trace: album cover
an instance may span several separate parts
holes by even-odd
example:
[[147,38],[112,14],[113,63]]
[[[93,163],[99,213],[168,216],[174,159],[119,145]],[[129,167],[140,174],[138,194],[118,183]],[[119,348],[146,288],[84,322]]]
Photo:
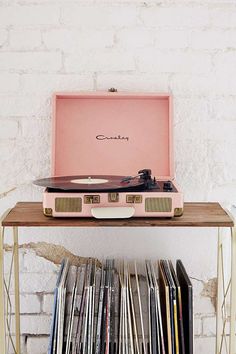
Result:
[[177,309],[178,323],[179,343],[179,350],[180,354],[185,354],[184,332],[183,324],[182,305],[182,301],[181,290],[179,282],[174,269],[173,265],[171,261],[169,261],[169,264],[172,276],[175,283],[177,294]]
[[56,286],[54,292],[54,301],[53,306],[52,319],[50,335],[48,351],[48,354],[53,354],[53,347],[54,341],[56,337],[57,333],[56,334],[57,328],[57,305],[58,291],[58,287],[60,283],[62,274],[65,264],[65,260],[64,258],[61,264],[57,279]]
[[64,259],[62,263],[56,285],[53,312],[48,354],[142,354],[192,354],[193,338],[192,285],[180,260],[177,264],[177,276],[171,262],[164,260],[159,261],[159,279],[157,279],[156,269],[152,261],[146,260],[139,273],[136,262],[121,261],[117,269],[114,259],[108,259],[102,267],[97,268],[94,260],[90,259],[82,266],[70,268],[68,260]]
[[181,289],[182,301],[183,325],[184,329],[185,351],[185,352],[189,354],[193,354],[193,291],[192,284],[181,260],[177,260],[176,265],[176,271],[180,286]]
[[173,354],[172,351],[172,344],[173,340],[172,339],[170,311],[170,295],[169,286],[165,272],[164,267],[163,261],[159,261],[159,277],[160,287],[161,307],[163,323],[163,330],[165,342],[166,352],[169,354]]
[[176,293],[174,284],[169,270],[168,261],[164,260],[163,261],[163,268],[166,276],[167,282],[169,289],[169,294],[170,314],[170,321],[171,329],[172,343],[171,341],[172,349],[172,354],[177,354],[176,351],[176,342],[175,323],[174,313],[176,306]]

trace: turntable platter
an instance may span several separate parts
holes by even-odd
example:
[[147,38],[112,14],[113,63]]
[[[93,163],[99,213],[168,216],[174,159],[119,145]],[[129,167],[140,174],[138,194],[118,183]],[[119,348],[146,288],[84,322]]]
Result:
[[55,190],[71,191],[90,192],[95,191],[99,192],[111,191],[119,191],[133,189],[142,189],[144,186],[144,181],[139,178],[131,179],[127,179],[127,176],[120,176],[94,175],[90,176],[83,175],[71,176],[53,177],[35,180],[33,184]]

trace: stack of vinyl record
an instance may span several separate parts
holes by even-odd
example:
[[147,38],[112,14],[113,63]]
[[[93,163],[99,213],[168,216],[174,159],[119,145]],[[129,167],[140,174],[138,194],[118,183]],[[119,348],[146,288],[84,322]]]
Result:
[[69,262],[66,258],[61,264],[54,295],[54,305],[48,354],[179,354],[193,354],[193,295],[191,282],[181,260],[177,260],[175,270],[171,261],[162,260],[158,262],[146,261],[142,264],[134,262],[107,260],[102,267],[97,267],[94,260],[90,260],[87,264],[77,267],[70,267]]

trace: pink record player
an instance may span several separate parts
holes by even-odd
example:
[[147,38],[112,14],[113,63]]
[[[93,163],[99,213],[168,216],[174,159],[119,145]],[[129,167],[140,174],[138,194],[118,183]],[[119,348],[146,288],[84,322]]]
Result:
[[43,197],[43,209],[45,215],[56,217],[83,217],[110,218],[148,217],[170,217],[183,215],[183,195],[179,190],[174,180],[174,172],[172,126],[172,97],[168,94],[146,93],[121,93],[111,88],[110,92],[73,93],[55,93],[53,101],[52,177],[36,181],[35,184],[46,187]]

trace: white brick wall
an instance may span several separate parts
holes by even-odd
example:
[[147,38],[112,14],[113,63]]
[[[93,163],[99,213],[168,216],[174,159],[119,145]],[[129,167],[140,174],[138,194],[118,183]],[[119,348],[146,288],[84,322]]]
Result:
[[0,92],[3,94],[7,92],[7,95],[12,94],[13,92],[15,95],[20,88],[20,75],[18,74],[14,74],[4,73],[5,72],[1,73]]
[[7,30],[0,30],[0,46],[1,46],[7,41],[7,37],[8,35]]
[[139,9],[135,6],[131,6],[127,4],[126,6],[116,6],[115,2],[112,4],[108,4],[108,2],[105,4],[95,4],[87,5],[79,4],[63,5],[62,7],[61,16],[60,20],[63,25],[79,27],[86,28],[98,28],[98,29],[110,27],[110,28],[119,27],[126,27],[135,26],[138,22],[138,13]]
[[1,126],[0,135],[0,139],[11,139],[16,138],[18,133],[19,127],[19,125],[17,120],[11,120],[3,119],[1,122],[2,128]]
[[[235,0],[168,0],[159,2],[152,0],[69,0],[1,0],[0,5],[0,157],[1,174],[0,193],[16,187],[14,191],[0,199],[0,213],[20,200],[41,200],[41,191],[31,186],[31,180],[48,175],[50,168],[51,95],[55,91],[106,90],[112,86],[119,90],[172,92],[174,96],[174,123],[176,170],[177,179],[185,195],[185,200],[214,200],[230,203],[236,202],[235,162],[236,140],[236,5]],[[62,244],[76,254],[104,257],[108,255],[120,256],[126,251],[128,256],[142,258],[147,256],[182,258],[193,277],[206,281],[215,276],[216,237],[208,230],[186,230],[98,230],[32,230],[23,230],[19,242],[44,241]],[[23,351],[28,354],[46,353],[53,289],[57,267],[31,253],[21,254],[22,328],[25,335],[23,339]],[[196,322],[196,353],[210,354],[214,352],[214,309],[210,298],[202,296],[203,282],[194,281]],[[213,250],[206,260],[203,248]],[[6,269],[10,261],[8,257]]]
[[131,53],[127,53],[120,50],[108,50],[110,49],[96,50],[93,49],[86,52],[83,50],[76,54],[70,54],[66,55],[65,60],[65,70],[70,73],[85,72],[83,71],[93,72],[97,72],[104,71],[108,69],[111,71],[135,71],[135,61],[133,56]]
[[1,52],[0,63],[0,69],[9,72],[32,72],[36,71],[41,72],[58,72],[61,68],[62,55],[58,52],[48,52],[44,51],[36,52],[6,52]]
[[46,315],[42,314],[38,315],[22,315],[21,318],[21,332],[24,336],[24,334],[33,335],[46,335],[48,334],[50,330],[51,316]]
[[41,46],[42,42],[41,37],[41,31],[37,29],[38,30],[26,29],[13,29],[15,30],[10,30],[10,40],[9,47],[13,50],[32,50],[37,49]]
[[50,26],[59,24],[59,19],[60,9],[58,6],[44,5],[40,5],[36,4],[34,5],[28,4],[22,5],[20,2],[16,4],[7,4],[2,6],[0,14],[0,20],[1,26],[17,26],[15,27],[24,26],[31,26],[35,27],[44,25],[48,25]]
[[34,337],[28,337],[27,342],[27,347],[28,353],[40,354],[45,353],[47,352],[49,337],[45,336],[38,337],[32,336]]
[[43,32],[43,42],[49,50],[53,49],[57,49],[62,50],[66,53],[73,53],[81,50],[82,49],[90,49],[91,47],[94,49],[105,48],[113,46],[114,42],[114,34],[112,30],[98,30],[100,31],[91,30],[65,29],[51,29]]
[[[22,293],[20,296],[20,304],[21,314],[37,314],[41,313],[41,295],[35,294],[30,294]],[[12,307],[12,311],[13,315],[15,312],[15,308],[14,295],[15,294],[11,295]]]

